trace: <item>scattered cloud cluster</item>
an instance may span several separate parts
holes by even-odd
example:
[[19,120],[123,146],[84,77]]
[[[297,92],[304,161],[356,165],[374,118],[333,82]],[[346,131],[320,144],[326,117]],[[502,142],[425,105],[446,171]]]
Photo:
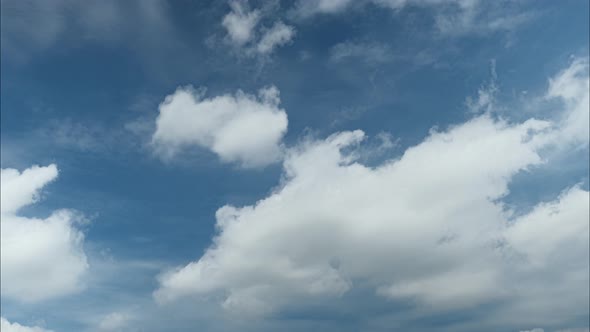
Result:
[[69,294],[82,289],[81,278],[88,269],[87,259],[83,249],[84,235],[76,225],[83,219],[76,212],[69,210],[57,210],[45,219],[20,216],[18,212],[24,207],[36,202],[40,197],[40,190],[58,176],[58,169],[54,164],[43,167],[34,166],[21,172],[15,169],[1,169],[1,178],[1,284],[2,296],[24,302],[35,302]]
[[[561,195],[553,201],[540,203],[526,215],[516,216],[502,202],[513,176],[545,162],[542,152],[548,145],[563,144],[556,138],[575,133],[577,129],[557,122],[531,119],[521,123],[510,123],[485,114],[440,132],[434,131],[421,143],[407,149],[402,156],[371,168],[356,160],[366,135],[361,130],[336,133],[324,140],[309,139],[285,152],[283,184],[265,198],[250,206],[224,206],[216,212],[218,234],[201,259],[161,276],[161,288],[154,293],[162,304],[189,295],[216,295],[224,308],[231,311],[261,314],[275,311],[285,306],[320,298],[339,298],[360,283],[380,296],[402,302],[410,301],[434,311],[450,310],[500,302],[504,311],[489,315],[500,321],[546,322],[587,314],[588,275],[589,193],[578,186],[564,187]],[[575,113],[579,104],[567,98],[581,98],[584,112],[588,113],[588,100],[581,91],[587,82],[576,75],[581,62],[577,61],[551,81],[549,94],[565,99],[563,114]]]
[[249,56],[263,56],[271,54],[277,48],[290,42],[294,37],[296,32],[293,26],[287,25],[278,19],[270,28],[260,27],[259,24],[263,16],[261,10],[249,10],[247,3],[239,1],[230,1],[231,12],[225,15],[222,21],[222,26],[226,29],[228,40],[233,46],[242,51]]
[[232,95],[227,94],[211,98],[204,98],[204,91],[199,91],[190,87],[178,88],[174,94],[168,96],[159,108],[160,113],[156,121],[156,128],[152,138],[152,145],[158,154],[167,158],[173,157],[180,149],[198,146],[209,149],[216,154],[224,162],[237,163],[245,168],[261,167],[279,160],[282,154],[281,141],[287,130],[288,122],[286,112],[279,107],[280,99],[277,87],[271,86],[260,90],[256,96],[239,91]]

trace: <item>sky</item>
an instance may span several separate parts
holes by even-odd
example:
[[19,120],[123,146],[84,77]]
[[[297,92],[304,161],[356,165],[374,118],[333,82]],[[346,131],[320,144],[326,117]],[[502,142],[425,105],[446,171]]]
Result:
[[2,332],[133,331],[460,331],[574,332],[590,331],[589,154],[589,1],[501,0],[299,0],[293,1],[1,0],[0,138],[1,142],[1,327]]

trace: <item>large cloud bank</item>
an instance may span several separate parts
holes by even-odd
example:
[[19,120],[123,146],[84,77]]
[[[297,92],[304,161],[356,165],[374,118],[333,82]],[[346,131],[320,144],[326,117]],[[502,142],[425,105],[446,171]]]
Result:
[[[520,123],[512,123],[484,114],[444,131],[434,131],[421,143],[406,150],[401,157],[370,168],[355,159],[365,137],[361,130],[337,133],[324,140],[310,139],[287,151],[284,161],[284,178],[280,187],[254,205],[241,207],[223,206],[216,213],[218,234],[210,247],[199,260],[162,276],[160,289],[154,294],[160,302],[168,302],[187,295],[215,295],[225,309],[242,312],[268,313],[300,301],[341,296],[359,284],[373,289],[374,294],[396,301],[411,301],[430,310],[458,309],[499,301],[512,318],[540,323],[564,320],[588,313],[588,273],[589,193],[578,186],[568,187],[553,201],[540,203],[525,215],[516,215],[502,202],[513,176],[543,163],[543,151],[569,144],[564,137],[577,141],[586,134],[569,120],[572,113],[578,118],[588,117],[587,61],[577,61],[551,81],[548,96],[558,97],[563,104],[562,116],[554,121],[530,120]],[[509,317],[498,313],[499,320]]]

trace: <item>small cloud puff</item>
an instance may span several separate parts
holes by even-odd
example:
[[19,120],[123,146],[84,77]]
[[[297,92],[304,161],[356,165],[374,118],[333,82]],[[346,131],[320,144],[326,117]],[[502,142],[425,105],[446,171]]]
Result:
[[196,146],[208,149],[217,154],[223,162],[236,163],[245,168],[261,167],[280,160],[282,152],[281,141],[287,130],[288,121],[286,112],[279,107],[280,100],[278,88],[272,86],[260,89],[257,96],[238,91],[234,94],[227,94],[211,98],[204,98],[204,92],[195,90],[191,86],[178,88],[174,94],[168,96],[159,108],[160,113],[156,121],[156,129],[152,137],[152,145],[157,153],[165,158],[172,158],[182,149]]

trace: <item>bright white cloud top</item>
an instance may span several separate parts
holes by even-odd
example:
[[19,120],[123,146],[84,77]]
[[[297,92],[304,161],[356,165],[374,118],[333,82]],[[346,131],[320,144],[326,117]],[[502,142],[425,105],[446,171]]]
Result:
[[74,211],[66,210],[54,211],[47,219],[19,216],[19,209],[39,201],[41,189],[58,176],[58,169],[54,164],[43,167],[34,166],[21,172],[15,169],[1,169],[1,286],[2,296],[24,302],[34,302],[62,296],[81,290],[81,278],[88,269],[87,259],[83,249],[84,234],[75,226],[80,217]]
[[51,330],[47,330],[39,327],[30,327],[21,325],[17,323],[12,323],[3,317],[1,317],[0,320],[0,330],[3,332],[52,332]]
[[287,130],[288,121],[286,112],[279,107],[279,90],[273,86],[260,89],[257,97],[240,91],[232,95],[228,94],[210,98],[204,98],[204,92],[187,87],[177,89],[175,93],[168,96],[159,108],[160,113],[156,121],[156,129],[152,138],[152,143],[157,153],[167,158],[174,156],[183,148],[198,147],[209,149],[216,154],[223,162],[236,163],[247,168],[264,166],[279,160],[282,152],[281,141]]
[[[355,156],[365,136],[361,130],[337,133],[324,140],[310,139],[286,152],[282,185],[256,204],[242,207],[224,206],[216,213],[218,233],[211,246],[199,260],[161,276],[161,287],[154,295],[163,303],[189,295],[219,294],[224,308],[241,312],[268,313],[288,305],[312,299],[341,296],[360,283],[368,285],[377,295],[396,300],[411,300],[434,311],[471,307],[496,301],[506,301],[506,313],[497,320],[516,319],[525,316],[540,323],[588,313],[588,273],[589,192],[576,187],[566,188],[555,201],[538,204],[530,213],[517,217],[502,202],[512,178],[520,172],[530,170],[544,162],[542,150],[562,144],[560,137],[578,135],[578,129],[564,123],[531,119],[522,123],[509,123],[485,114],[441,132],[434,131],[421,143],[406,150],[400,158],[371,167],[359,163]],[[576,75],[580,61],[551,80],[549,95],[564,98],[562,114],[588,113],[587,80]]]

